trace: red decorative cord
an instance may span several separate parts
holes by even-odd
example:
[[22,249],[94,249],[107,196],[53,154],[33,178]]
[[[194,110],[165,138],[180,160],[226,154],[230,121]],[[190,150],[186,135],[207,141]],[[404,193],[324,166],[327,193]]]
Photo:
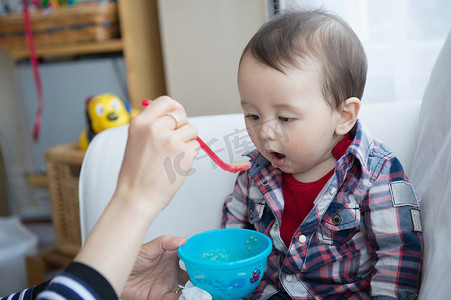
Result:
[[26,39],[30,53],[30,59],[32,66],[33,73],[38,99],[38,106],[35,115],[33,133],[33,139],[35,142],[39,140],[40,131],[42,122],[42,114],[44,105],[44,101],[42,89],[42,86],[39,69],[39,64],[35,49],[34,41],[32,33],[32,28],[29,15],[28,9],[28,5],[27,0],[23,0],[23,9],[25,33]]

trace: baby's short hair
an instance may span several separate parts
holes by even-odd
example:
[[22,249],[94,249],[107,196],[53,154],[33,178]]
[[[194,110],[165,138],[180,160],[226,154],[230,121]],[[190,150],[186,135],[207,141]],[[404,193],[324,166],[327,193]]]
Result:
[[244,50],[243,55],[250,52],[256,60],[281,72],[288,68],[294,67],[302,69],[302,64],[313,60],[319,63],[322,74],[322,92],[327,103],[336,110],[347,98],[354,97],[361,99],[365,86],[367,70],[367,62],[365,53],[360,40],[348,24],[339,17],[321,10],[293,10],[277,15],[263,25],[250,41]]

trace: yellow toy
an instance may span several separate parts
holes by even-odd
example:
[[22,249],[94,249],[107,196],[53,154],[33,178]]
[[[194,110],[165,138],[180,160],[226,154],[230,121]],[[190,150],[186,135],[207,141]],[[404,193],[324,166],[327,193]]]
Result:
[[86,150],[93,137],[98,133],[106,129],[127,124],[129,123],[131,119],[140,112],[131,108],[127,103],[125,104],[120,98],[113,94],[106,93],[89,98],[86,101],[86,116],[88,125],[81,133],[79,137],[79,148],[82,150]]

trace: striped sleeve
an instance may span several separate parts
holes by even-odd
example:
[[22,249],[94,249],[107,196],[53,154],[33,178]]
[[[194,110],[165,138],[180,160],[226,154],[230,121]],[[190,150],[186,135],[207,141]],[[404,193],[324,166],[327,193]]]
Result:
[[37,295],[48,286],[49,282],[50,281],[46,281],[46,282],[39,284],[39,285],[28,288],[20,292],[4,297],[0,297],[0,300],[32,300],[36,299]]
[[62,274],[57,276],[53,279],[45,290],[40,293],[37,297],[38,300],[49,300],[72,299],[82,299],[86,300],[93,299],[118,299],[118,298],[114,290],[110,284],[100,273],[88,266],[77,262],[70,264],[66,270]]

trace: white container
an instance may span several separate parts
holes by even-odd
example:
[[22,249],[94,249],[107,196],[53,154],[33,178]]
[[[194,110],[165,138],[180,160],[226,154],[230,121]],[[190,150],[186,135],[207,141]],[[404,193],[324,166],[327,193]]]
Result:
[[10,294],[27,288],[27,279],[26,272],[25,257],[36,253],[38,240],[37,236],[31,232],[24,226],[21,223],[17,217],[0,217],[0,297],[9,295]]

